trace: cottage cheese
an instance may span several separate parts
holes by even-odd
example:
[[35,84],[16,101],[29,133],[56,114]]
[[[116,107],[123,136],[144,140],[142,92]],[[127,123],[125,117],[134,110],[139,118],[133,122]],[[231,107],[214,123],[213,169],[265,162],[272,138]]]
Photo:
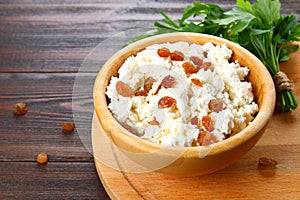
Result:
[[[246,67],[241,67],[237,61],[230,62],[232,51],[224,44],[217,47],[211,43],[207,43],[203,45],[191,44],[184,42],[157,44],[148,47],[134,56],[129,57],[120,68],[118,77],[112,77],[107,88],[106,94],[110,100],[108,107],[111,111],[113,115],[125,128],[141,138],[147,139],[163,145],[172,146],[191,146],[208,145],[223,140],[232,134],[236,133],[245,128],[253,119],[255,114],[258,110],[258,106],[254,101],[251,83],[244,80],[250,70]],[[166,48],[171,52],[181,51],[184,57],[183,60],[172,60],[171,56],[165,57],[161,57],[158,53],[158,49]],[[128,86],[132,91],[132,95],[124,95],[117,89],[117,85],[120,81]],[[150,77],[153,81],[151,87],[143,96],[133,94],[137,91],[144,91],[145,87],[145,80]],[[176,102],[172,106],[160,107],[161,102],[163,97],[169,97]],[[201,59],[202,63],[208,63],[211,65],[207,68],[199,67],[190,57],[195,56]],[[175,82],[171,87],[166,87],[162,86],[162,82],[166,76],[172,77]],[[197,72],[188,73],[183,66],[184,62],[188,62],[197,68]],[[210,107],[211,100],[218,100],[217,106],[222,108],[215,110]],[[193,80],[198,80],[199,84],[195,84]]]

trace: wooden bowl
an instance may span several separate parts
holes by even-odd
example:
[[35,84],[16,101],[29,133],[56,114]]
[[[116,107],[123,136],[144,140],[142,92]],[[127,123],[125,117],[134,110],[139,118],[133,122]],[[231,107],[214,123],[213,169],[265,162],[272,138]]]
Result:
[[[191,176],[208,174],[224,168],[236,161],[253,147],[263,134],[274,111],[276,96],[275,90],[272,78],[264,65],[251,53],[237,44],[221,38],[209,35],[194,33],[169,33],[148,38],[141,40],[122,49],[110,58],[104,65],[100,71],[95,81],[94,88],[94,105],[97,117],[104,130],[106,136],[123,152],[131,159],[150,170],[161,172],[168,174],[180,176]],[[152,44],[183,41],[191,43],[197,43],[201,45],[207,42],[212,42],[216,45],[221,45],[225,43],[233,52],[232,60],[238,60],[241,66],[247,66],[250,70],[247,80],[252,83],[255,100],[259,107],[259,111],[250,125],[238,133],[225,140],[206,147],[205,146],[195,147],[167,147],[140,138],[126,131],[115,119],[107,107],[107,99],[105,94],[106,88],[112,76],[117,76],[117,72],[123,63],[129,56],[134,55],[143,50],[148,46]]]

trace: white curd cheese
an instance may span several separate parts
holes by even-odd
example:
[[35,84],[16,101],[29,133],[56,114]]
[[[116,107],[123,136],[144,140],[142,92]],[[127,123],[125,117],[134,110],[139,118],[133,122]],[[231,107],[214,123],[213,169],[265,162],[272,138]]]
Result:
[[[258,106],[254,101],[251,83],[244,80],[250,71],[246,66],[241,67],[237,61],[230,62],[232,51],[224,44],[220,46],[209,43],[202,45],[179,42],[172,43],[156,44],[148,47],[134,56],[129,57],[120,68],[118,77],[112,77],[105,93],[110,100],[108,107],[120,124],[139,137],[167,146],[191,146],[208,145],[225,139],[232,134],[236,133],[245,128],[253,119],[255,114],[258,110]],[[165,54],[161,53],[163,49]]]

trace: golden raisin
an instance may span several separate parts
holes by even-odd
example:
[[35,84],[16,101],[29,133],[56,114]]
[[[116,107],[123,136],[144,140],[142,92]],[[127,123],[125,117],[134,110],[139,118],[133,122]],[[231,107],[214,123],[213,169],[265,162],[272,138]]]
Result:
[[262,168],[260,169],[267,168],[273,168],[277,165],[277,161],[274,160],[266,157],[263,157],[259,159],[258,164],[258,168]]
[[175,51],[171,53],[171,60],[176,61],[183,61],[184,59],[184,54],[182,52],[178,51]]
[[133,91],[130,87],[130,86],[125,83],[121,81],[118,81],[116,84],[116,89],[117,93],[124,97],[129,97],[133,95]]
[[198,136],[197,140],[200,146],[204,145],[203,144],[204,139],[207,134],[207,132],[205,131],[201,131]]
[[140,90],[140,91],[135,92],[135,96],[147,96],[148,94],[148,92],[144,90]]
[[158,104],[158,108],[162,109],[164,108],[168,108],[172,106],[174,104],[176,104],[176,100],[173,98],[168,96],[164,96],[166,97],[162,97],[159,101]]
[[178,108],[176,103],[173,103],[171,106],[171,107],[170,111],[174,113],[178,111]]
[[197,56],[191,56],[190,59],[199,69],[202,65],[203,63],[203,60]]
[[204,86],[203,85],[202,82],[198,79],[197,78],[193,78],[192,80],[191,78],[191,82],[196,85],[200,87]]
[[223,110],[223,101],[219,99],[212,99],[209,101],[208,108],[213,112],[219,112]]
[[195,116],[192,118],[191,119],[190,121],[192,125],[198,125],[199,120],[197,116]]
[[191,74],[199,72],[198,71],[198,70],[193,64],[189,62],[186,62],[182,64],[182,68],[183,67],[186,74]]
[[153,94],[156,95],[157,95],[162,86],[161,84],[160,84],[157,89],[155,93]]
[[210,116],[203,116],[202,119],[202,124],[207,131],[210,132],[214,130],[214,124]]
[[161,57],[169,57],[171,54],[170,50],[167,48],[161,48],[157,50],[157,54]]
[[63,130],[66,131],[73,131],[75,127],[74,128],[74,123],[70,122],[64,122],[62,125]]
[[201,68],[203,68],[205,70],[209,69],[211,67],[212,63],[210,62],[204,62]]
[[18,103],[14,105],[14,114],[17,115],[24,115],[26,114],[28,110],[27,109],[27,105],[24,103]]
[[48,157],[46,153],[39,153],[37,157],[37,161],[39,164],[43,164],[47,162],[48,161]]
[[169,75],[165,76],[167,77],[164,77],[161,83],[161,87],[162,86],[165,88],[173,88],[176,82],[175,78],[173,76]]

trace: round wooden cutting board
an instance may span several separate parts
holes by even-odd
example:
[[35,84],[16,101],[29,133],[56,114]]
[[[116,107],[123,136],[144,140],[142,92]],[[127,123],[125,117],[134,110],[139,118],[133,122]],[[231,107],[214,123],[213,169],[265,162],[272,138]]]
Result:
[[[300,167],[298,156],[300,152],[299,145],[291,145],[285,144],[288,140],[283,138],[280,145],[273,145],[270,143],[277,143],[271,138],[277,136],[273,134],[266,134],[260,142],[248,153],[241,159],[230,167],[210,175],[195,177],[171,177],[155,172],[139,173],[125,172],[121,170],[126,164],[126,158],[122,158],[122,155],[116,154],[114,150],[113,146],[104,145],[104,150],[102,144],[98,144],[103,138],[99,133],[101,127],[94,116],[92,135],[95,163],[97,171],[102,183],[111,199],[194,199],[262,199],[274,196],[291,199],[296,199],[300,194],[299,186],[300,174],[296,173],[296,169]],[[275,159],[279,162],[277,168],[268,170],[258,170],[257,165],[258,159],[263,156]],[[103,156],[113,162],[113,167],[109,167],[97,158]],[[300,143],[299,135],[294,142]],[[281,150],[283,144],[284,145],[287,152]],[[289,159],[286,159],[286,152],[289,154]]]

